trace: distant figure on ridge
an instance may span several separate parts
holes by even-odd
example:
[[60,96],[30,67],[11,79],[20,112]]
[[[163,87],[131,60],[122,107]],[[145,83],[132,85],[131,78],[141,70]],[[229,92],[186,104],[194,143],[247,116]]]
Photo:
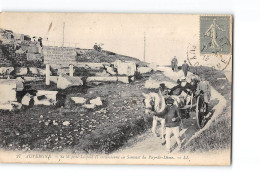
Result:
[[171,62],[171,66],[173,71],[178,71],[178,61],[176,57],[175,55]]
[[188,72],[190,68],[189,65],[188,65],[186,60],[184,60],[184,64],[182,65],[182,69],[185,77],[186,77]]

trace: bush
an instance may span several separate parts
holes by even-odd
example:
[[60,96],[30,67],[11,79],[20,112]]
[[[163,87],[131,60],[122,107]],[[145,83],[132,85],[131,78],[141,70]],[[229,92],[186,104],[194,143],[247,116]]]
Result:
[[83,150],[87,152],[87,153],[91,152],[104,153],[110,153],[115,150],[122,146],[126,143],[128,139],[136,135],[140,134],[146,130],[151,127],[152,121],[151,117],[146,120],[145,118],[140,118],[131,123],[127,122],[122,124],[118,124],[110,126],[105,129],[95,130],[97,131],[93,132],[89,135],[82,141],[80,145],[82,146]]
[[136,80],[141,80],[143,77],[141,73],[137,71],[136,70],[134,76]]
[[[229,100],[227,106],[219,117],[217,117],[215,121],[211,124],[209,128],[204,131],[198,136],[192,140],[189,144],[182,149],[183,151],[188,152],[201,152],[224,149],[230,148],[231,144],[231,135],[232,133],[230,111],[231,102]],[[191,67],[190,71],[195,74],[199,75],[204,74],[207,81],[209,81],[212,86],[219,92],[220,92],[228,101],[230,97],[231,85],[227,80],[217,80],[217,78],[224,78],[225,76],[226,75],[222,71],[214,69],[210,67],[200,66],[196,67]],[[225,86],[224,89],[220,87]]]

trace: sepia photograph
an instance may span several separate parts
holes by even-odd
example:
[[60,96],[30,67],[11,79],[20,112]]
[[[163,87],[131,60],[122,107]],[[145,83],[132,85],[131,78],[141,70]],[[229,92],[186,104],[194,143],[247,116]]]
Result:
[[1,12],[0,17],[0,163],[99,164],[154,165],[200,165],[227,166],[231,165],[232,139],[233,31],[233,16],[229,14],[177,14],[91,13],[10,12]]

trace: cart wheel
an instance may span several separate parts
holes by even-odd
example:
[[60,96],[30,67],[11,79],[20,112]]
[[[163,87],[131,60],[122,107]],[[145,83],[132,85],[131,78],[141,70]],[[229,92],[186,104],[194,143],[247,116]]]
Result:
[[197,124],[198,128],[203,128],[204,124],[204,121],[203,120],[205,119],[207,107],[205,102],[204,101],[202,97],[198,96],[197,100],[196,111],[196,116]]

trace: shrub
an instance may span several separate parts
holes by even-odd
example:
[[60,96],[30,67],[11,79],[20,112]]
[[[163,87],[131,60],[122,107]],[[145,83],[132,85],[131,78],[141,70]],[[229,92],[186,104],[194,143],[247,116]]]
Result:
[[137,71],[136,70],[134,76],[136,80],[141,80],[143,77],[141,73]]
[[112,125],[108,127],[105,129],[96,130],[89,135],[81,142],[80,146],[82,146],[83,150],[87,152],[87,153],[91,152],[104,153],[110,153],[115,150],[122,146],[126,143],[128,139],[136,135],[140,134],[146,130],[151,127],[152,121],[151,117],[147,119],[143,118],[140,118],[130,123],[129,122],[118,124]]

